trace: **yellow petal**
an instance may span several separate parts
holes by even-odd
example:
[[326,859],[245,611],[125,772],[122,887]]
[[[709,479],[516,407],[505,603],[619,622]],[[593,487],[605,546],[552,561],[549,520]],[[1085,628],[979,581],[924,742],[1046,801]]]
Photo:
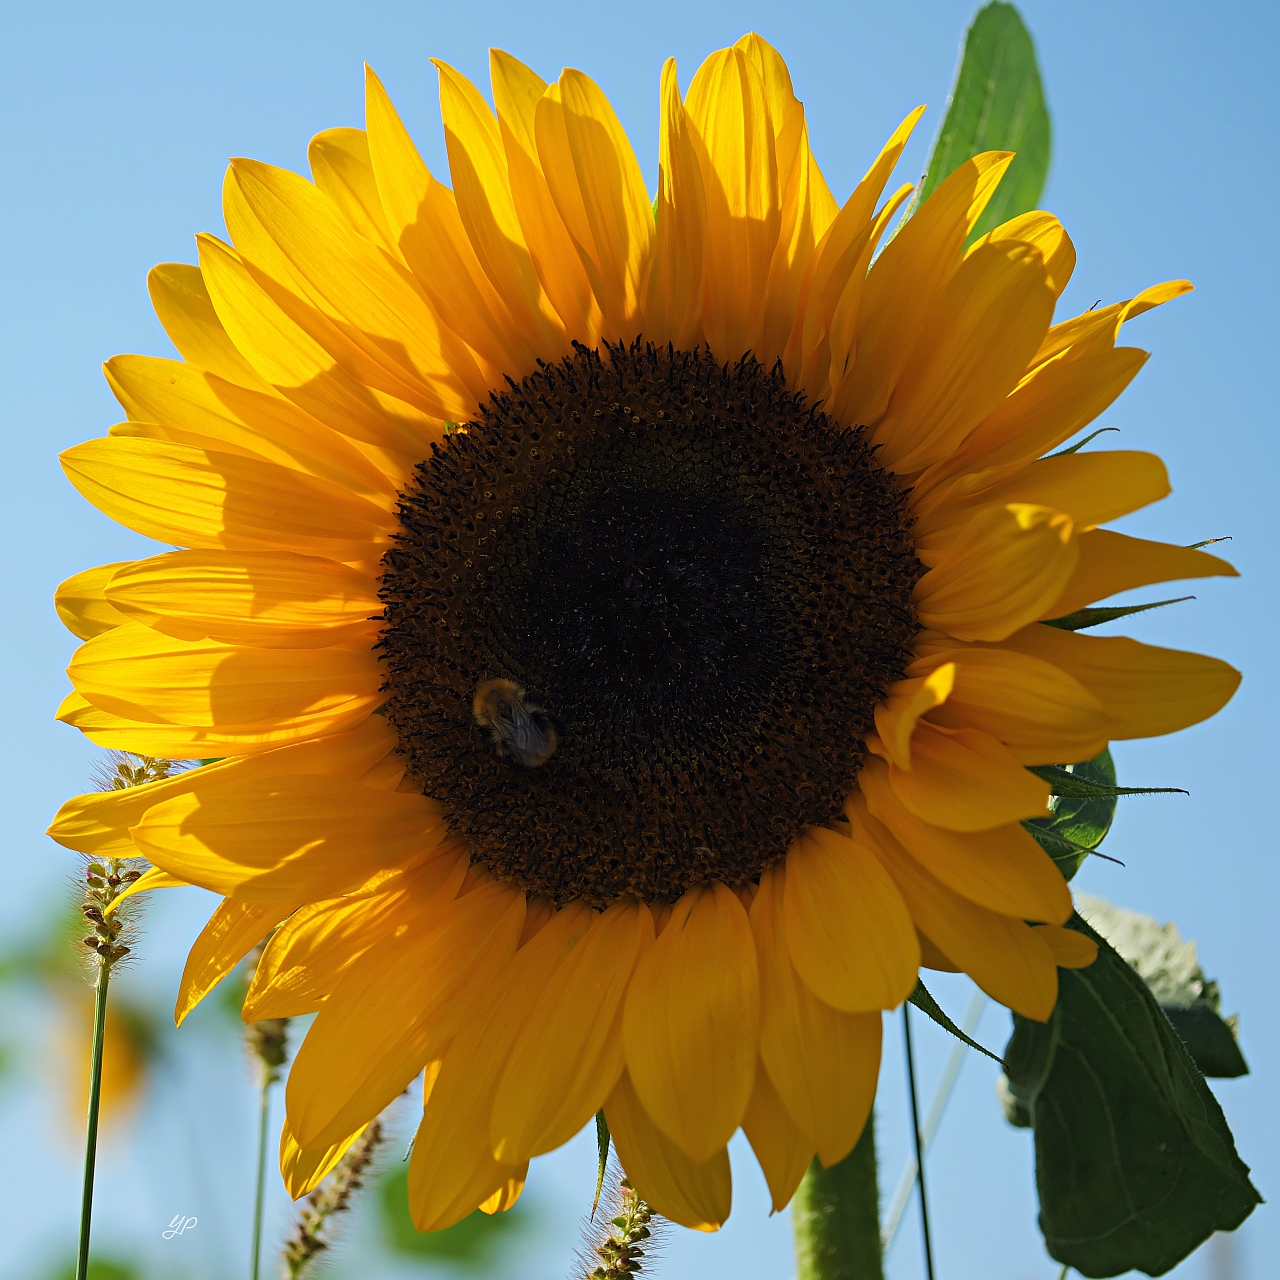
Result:
[[944,729],[926,721],[916,726],[909,769],[890,763],[890,785],[905,807],[925,822],[957,831],[981,831],[1029,818],[1048,815],[1049,784],[1022,767],[1011,752],[993,736],[974,728]]
[[[1156,455],[1134,451],[1101,451],[1063,455],[1042,459],[980,493],[969,504],[1031,503],[1067,513],[1081,532],[1164,498],[1170,491],[1166,467]],[[948,520],[963,519],[965,506],[944,507],[918,524],[920,547],[927,551],[937,544],[929,535]]]
[[[994,241],[967,256],[942,293],[936,313],[922,333],[898,383],[887,412],[870,437],[873,444],[881,446],[882,464],[901,473],[913,473],[953,453],[965,438],[1017,384],[1049,326],[1055,301],[1043,255],[1037,247],[1018,242]],[[833,413],[847,422],[843,391],[833,399]]]
[[896,766],[909,769],[911,763],[911,739],[920,718],[927,712],[945,703],[953,689],[956,671],[955,664],[940,663],[926,675],[896,682],[887,692],[884,702],[876,706],[874,715],[877,732],[883,744],[885,757]]
[[187,264],[166,263],[155,266],[148,275],[148,287],[153,306],[167,334],[186,362],[242,386],[266,391],[270,388],[236,347],[218,317],[199,267]]
[[913,594],[921,624],[964,640],[999,640],[1043,614],[1045,609],[1061,595],[1074,570],[1078,555],[1071,518],[1048,507],[1013,503],[982,508],[955,534],[932,568],[919,581]]
[[717,360],[733,361],[761,346],[770,269],[781,226],[781,206],[775,138],[763,77],[745,52],[737,47],[713,52],[700,67],[690,84],[686,105],[698,142],[707,221],[702,331]]
[[262,459],[327,480],[370,498],[375,504],[390,510],[396,494],[395,485],[363,456],[351,442],[270,389],[254,390],[181,362],[138,356],[115,356],[104,367],[108,382],[132,421],[112,429],[112,436],[127,434]]
[[307,903],[294,912],[272,936],[257,966],[242,1008],[247,1022],[315,1013],[353,964],[384,937],[414,923],[423,903],[449,882],[460,888],[467,862],[460,850],[442,848],[440,855],[372,891]]
[[679,901],[659,937],[640,962],[630,985],[623,1020],[623,1037],[630,1078],[648,1113],[696,1166],[710,1160],[739,1127],[751,1091],[758,1050],[759,990],[754,945],[746,913],[738,897],[718,882],[688,891]]
[[1119,397],[1148,359],[1147,353],[1135,348],[1114,348],[1104,334],[1104,341],[1076,345],[1033,367],[970,435],[957,454],[956,462],[976,467],[988,467],[1015,461],[1029,462],[1064,442],[1088,425]]
[[543,290],[524,239],[507,174],[506,159],[498,120],[473,84],[441,60],[432,59],[440,75],[440,103],[454,192],[460,218],[474,251],[488,279],[511,312],[516,329],[532,344],[529,365],[510,371],[517,375],[532,371],[532,355],[549,360],[570,352],[563,328]]
[[1194,286],[1187,280],[1174,280],[1151,286],[1130,300],[1091,310],[1078,316],[1053,326],[1036,356],[1036,362],[1047,360],[1068,347],[1086,341],[1095,334],[1108,332],[1114,337],[1126,321],[1153,308],[1193,290]]
[[770,1190],[773,1212],[778,1212],[786,1207],[814,1157],[814,1145],[794,1124],[765,1071],[758,1068],[753,1090],[742,1125],[763,1172]]
[[623,1073],[604,1107],[609,1129],[625,1173],[640,1196],[663,1216],[683,1226],[704,1232],[717,1231],[731,1213],[732,1183],[727,1152],[723,1147],[704,1163],[696,1166],[653,1122],[636,1093],[627,1071]]
[[114,897],[105,909],[105,914],[111,914],[122,902],[138,893],[164,888],[188,887],[189,882],[180,879],[155,866],[147,870],[136,880]]
[[885,248],[870,271],[862,294],[858,325],[857,361],[842,392],[844,422],[874,424],[883,414],[919,336],[940,301],[947,282],[960,263],[962,246],[1013,158],[1010,152],[988,152],[966,161],[944,180]]
[[315,186],[333,202],[352,229],[374,244],[398,257],[398,248],[379,195],[376,177],[373,170],[367,133],[356,128],[333,128],[314,135],[308,147],[308,158]]
[[148,860],[181,878],[224,895],[262,903],[317,899],[353,889],[377,870],[405,862],[415,854],[428,852],[444,832],[440,808],[424,796],[382,791],[318,774],[200,786],[198,780],[189,791],[152,806],[131,830],[134,843]]
[[299,741],[297,725],[279,729],[265,727],[249,729],[237,727],[222,731],[141,722],[112,714],[95,706],[74,691],[64,699],[55,716],[57,720],[79,730],[92,742],[105,749],[125,751],[178,761],[200,760],[230,756],[247,756],[270,751]]
[[767,289],[764,332],[756,357],[768,367],[784,353],[797,316],[798,302],[814,253],[839,212],[810,147],[803,106],[797,98],[783,57],[757,33],[750,33],[736,42],[762,77],[769,117],[773,126],[781,210],[780,229],[771,264]]
[[[422,1148],[426,1157],[410,1168],[410,1205],[416,1226],[426,1231],[444,1228],[475,1208],[493,1201],[492,1212],[515,1191],[514,1182],[522,1183],[527,1162],[505,1163],[494,1159],[490,1137],[490,1117],[499,1080],[511,1056],[513,1043],[530,1007],[564,961],[579,944],[596,914],[583,904],[574,902],[554,915],[529,944],[519,949],[489,988],[478,995],[427,1094],[424,1116],[415,1141],[415,1152]],[[540,1087],[554,1089],[556,1082],[543,1079]]]
[[844,1013],[819,1000],[795,972],[787,944],[784,909],[786,864],[781,862],[764,873],[750,912],[761,979],[761,1059],[780,1100],[827,1168],[847,1156],[862,1133],[876,1093],[881,1045],[881,1013]]
[[155,540],[185,546],[247,550],[285,550],[349,561],[378,557],[395,523],[392,513],[331,482],[258,459],[153,440],[118,437],[91,440],[64,452],[60,458],[69,479],[87,500],[119,523]]
[[408,401],[429,414],[465,420],[485,388],[466,346],[450,331],[411,280],[373,246],[351,230],[328,198],[298,175],[251,160],[235,160],[224,193],[224,213],[234,241],[254,276],[315,340],[362,382]]
[[109,582],[109,601],[123,619],[138,621],[175,638],[190,640],[212,639],[225,644],[267,648],[323,648],[367,634],[372,642],[381,608],[375,579],[334,561],[282,552],[268,553],[193,550],[176,552],[121,566]]
[[[977,833],[956,832],[925,823],[904,807],[889,784],[887,765],[874,758],[868,761],[858,779],[870,813],[882,822],[911,855],[948,888],[991,911],[1021,919],[1061,923],[1071,915],[1072,905],[1068,887],[1051,859],[1022,827],[1014,824]],[[854,814],[848,803],[845,812]]]
[[85,642],[75,654],[67,670],[78,692],[103,710],[137,721],[205,728],[278,729],[292,727],[299,737],[339,731],[366,717],[380,702],[381,675],[374,655],[365,648],[251,649],[217,642],[179,640],[132,621]]
[[83,571],[65,580],[55,591],[55,607],[60,620],[75,635],[84,641],[102,634],[128,621],[104,596],[105,587],[117,570],[131,566],[131,561],[111,563]]
[[919,966],[919,949],[907,910],[891,881],[867,849],[842,835],[812,827],[800,835],[787,853],[785,903],[786,943],[795,968],[808,987],[832,1008],[853,1013],[895,1008],[914,988]]
[[272,903],[256,903],[225,899],[215,910],[190,949],[183,972],[174,1011],[175,1023],[179,1026],[204,997],[282,920],[296,908],[297,900]]
[[576,247],[557,209],[540,163],[535,132],[536,108],[546,91],[547,83],[527,66],[500,50],[490,49],[490,66],[494,102],[497,110],[513,198],[526,243],[544,289],[563,322],[567,336],[594,348],[600,337],[601,313]]
[[702,178],[688,114],[681,99],[674,57],[665,61],[662,72],[659,168],[653,265],[648,284],[645,327],[646,336],[658,344],[670,342],[682,350],[694,346],[701,331],[706,213]]
[[989,911],[944,887],[921,867],[883,825],[870,816],[858,798],[849,808],[858,829],[865,830],[882,863],[906,900],[918,928],[949,958],[995,999],[1026,1016],[1043,1022],[1051,1013],[1057,998],[1056,966],[1040,932],[1014,918]]
[[[290,1126],[304,1146],[334,1141],[377,1114],[452,1040],[514,952],[524,916],[524,895],[490,882],[451,902],[427,901],[419,925],[374,947],[353,964],[319,1012],[291,1068],[286,1094]],[[503,1179],[497,1179],[467,1207],[467,1212],[493,1192]],[[487,1135],[478,1150],[488,1156]]]
[[511,1163],[545,1153],[567,1142],[601,1108],[625,1066],[620,1017],[626,990],[637,961],[653,940],[653,919],[647,905],[621,901],[595,919],[534,1001],[514,1045],[494,1101],[490,1132],[495,1160]]
[[1061,295],[1072,275],[1077,261],[1074,246],[1059,220],[1052,214],[1041,211],[1031,211],[1012,218],[977,240],[966,252],[966,258],[981,250],[987,244],[1003,242],[1015,242],[1033,245],[1040,250],[1045,262],[1050,286],[1056,298]]
[[1100,702],[1072,677],[1048,663],[1007,651],[974,647],[944,650],[916,660],[907,670],[908,677],[922,678],[936,664],[953,668],[953,688],[946,704],[930,711],[927,718],[934,723],[950,729],[976,728],[1003,742],[1021,765],[1090,759],[1102,751],[1110,735],[1111,719]]
[[254,370],[281,395],[337,431],[356,440],[422,457],[432,439],[440,439],[444,423],[399,397],[363,383],[349,372],[270,296],[234,250],[211,235],[196,236],[203,278],[221,324]]
[[480,1211],[490,1215],[508,1210],[517,1202],[523,1190],[527,1175],[527,1163],[518,1173],[510,1175],[500,1188],[491,1195],[489,1199],[481,1203],[478,1207]]
[[1035,932],[1047,945],[1057,966],[1071,969],[1086,968],[1096,960],[1099,947],[1094,940],[1074,930],[1052,925],[1040,925],[1035,927]]
[[635,155],[617,117],[598,85],[583,73],[566,68],[557,84],[549,86],[536,108],[535,133],[540,163],[555,205],[574,242],[603,314],[603,336],[614,340],[631,339],[638,328],[643,292],[650,264],[654,227],[651,205]]
[[431,175],[377,76],[366,67],[366,110],[371,158],[379,192],[400,252],[435,308],[489,367],[520,374],[532,368],[532,353],[511,312],[486,275],[467,236],[453,193]]
[[999,646],[1046,661],[1063,669],[1100,700],[1114,720],[1111,736],[1118,739],[1155,736],[1176,731],[1214,715],[1231,697],[1240,683],[1240,674],[1224,662],[1203,655],[1154,647],[1121,637],[1093,637],[1041,625],[1031,625],[1006,638]]
[[1185,547],[1140,539],[1107,530],[1093,529],[1079,537],[1079,558],[1075,572],[1060,597],[1046,610],[1045,617],[1057,618],[1121,591],[1158,582],[1213,576],[1239,576],[1229,563],[1204,552]]
[[282,1128],[279,1163],[286,1189],[292,1199],[296,1200],[314,1190],[333,1170],[352,1145],[363,1135],[367,1126],[362,1126],[336,1143],[322,1147],[300,1148],[286,1120]]
[[[797,317],[786,361],[790,379],[812,395],[820,394],[826,379],[825,370],[818,376],[818,366],[837,302],[849,288],[855,291],[850,308],[855,324],[851,340],[856,342],[856,316],[869,255],[876,204],[906,143],[925,108],[920,106],[901,123],[864,177],[826,229],[813,256],[800,294]],[[867,260],[863,261],[863,246],[866,246]]]

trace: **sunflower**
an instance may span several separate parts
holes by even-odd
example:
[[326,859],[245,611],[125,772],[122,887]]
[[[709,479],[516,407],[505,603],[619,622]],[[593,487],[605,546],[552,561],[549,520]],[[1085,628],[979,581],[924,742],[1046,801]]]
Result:
[[727,1140],[744,1128],[780,1208],[815,1155],[830,1166],[858,1141],[875,1094],[883,1013],[908,997],[922,965],[964,972],[1011,1010],[1043,1021],[1056,1004],[1057,967],[1089,964],[1093,944],[1063,927],[1072,907],[1065,880],[1020,823],[1047,811],[1049,786],[1024,766],[1087,760],[1115,740],[1168,733],[1215,713],[1239,679],[1217,660],[1042,624],[1127,587],[1234,571],[1210,555],[1100,528],[1170,492],[1164,465],[1150,453],[1053,451],[1109,406],[1146,359],[1116,342],[1123,322],[1191,288],[1177,281],[1054,325],[1053,312],[1076,255],[1056,218],[1033,211],[967,243],[1012,156],[975,156],[886,236],[911,187],[883,193],[920,111],[904,120],[843,206],[821,177],[785,63],[755,34],[707,58],[682,97],[673,60],[662,69],[658,193],[652,202],[620,122],[594,81],[569,69],[551,86],[507,53],[492,52],[493,111],[473,84],[437,62],[452,190],[429,173],[376,76],[367,75],[367,130],[330,129],[310,143],[311,178],[236,159],[223,187],[229,242],[198,236],[200,266],[160,265],[149,278],[156,311],[184,360],[120,356],[105,369],[129,420],[63,455],[67,475],[89,502],[131,529],[182,549],[80,573],[59,591],[61,616],[81,638],[60,718],[103,746],[212,764],[142,788],[70,800],[51,828],[59,842],[97,856],[145,856],[156,868],[139,887],[190,882],[224,896],[189,955],[178,1019],[273,928],[244,1009],[248,1020],[316,1013],[289,1077],[281,1167],[295,1196],[314,1186],[368,1122],[422,1073],[426,1100],[408,1178],[414,1221],[428,1231],[515,1202],[530,1158],[567,1142],[602,1106],[626,1174],[643,1198],[679,1224],[714,1230],[731,1210]]

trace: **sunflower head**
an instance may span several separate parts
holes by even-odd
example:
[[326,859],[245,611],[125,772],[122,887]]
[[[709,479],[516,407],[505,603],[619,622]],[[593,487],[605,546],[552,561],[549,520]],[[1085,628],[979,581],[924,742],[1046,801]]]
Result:
[[310,177],[236,160],[223,187],[229,240],[200,236],[200,265],[157,267],[151,294],[182,361],[117,356],[107,374],[129,420],[63,456],[72,483],[122,524],[181,549],[79,573],[58,591],[61,616],[82,640],[60,717],[103,745],[208,766],[64,805],[51,834],[94,858],[145,855],[162,883],[199,883],[224,897],[192,951],[177,1006],[180,1018],[273,927],[244,1008],[249,1021],[317,1014],[290,1073],[281,1169],[295,1196],[311,1190],[408,1083],[422,1074],[425,1106],[408,1179],[415,1221],[427,1230],[515,1203],[532,1157],[568,1141],[601,1107],[636,1200],[685,1225],[714,1230],[730,1212],[729,1138],[744,1128],[781,1208],[812,1161],[839,1162],[856,1144],[875,1094],[882,1014],[912,992],[921,965],[967,972],[990,995],[1034,1020],[1052,1013],[1059,967],[1089,964],[1093,944],[1070,930],[1067,884],[1021,823],[1046,813],[1050,786],[1026,767],[1087,760],[1113,740],[1171,732],[1214,713],[1239,679],[1225,663],[1058,626],[1089,602],[1144,583],[1234,572],[1204,552],[1131,538],[1101,527],[1169,492],[1161,461],[1137,451],[1054,453],[1122,392],[1146,356],[1116,343],[1122,323],[1191,287],[1180,281],[1054,324],[1076,254],[1056,217],[1031,211],[967,243],[1012,157],[992,152],[965,161],[887,237],[910,187],[885,190],[920,111],[902,123],[843,204],[826,187],[783,59],[754,34],[708,57],[683,93],[672,60],[662,69],[658,190],[652,201],[620,121],[592,79],[568,69],[551,85],[507,53],[492,53],[492,99],[437,62],[452,188],[429,173],[376,76],[367,78],[366,130],[332,129],[312,140]]

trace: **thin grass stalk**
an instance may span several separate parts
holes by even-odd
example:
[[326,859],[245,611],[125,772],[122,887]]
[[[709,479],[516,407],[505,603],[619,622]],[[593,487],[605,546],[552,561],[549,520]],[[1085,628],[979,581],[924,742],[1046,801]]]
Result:
[[259,1280],[266,1180],[268,1135],[269,1092],[273,1079],[269,1073],[264,1071],[260,1091],[260,1105],[254,1219],[253,1229],[251,1274],[252,1280]]
[[76,1280],[86,1280],[88,1272],[93,1198],[102,1078],[102,1068],[110,968],[108,963],[100,961],[95,990],[95,1002],[86,1141],[76,1276]]
[[934,1268],[923,1156],[923,1146],[919,1116],[910,1017],[910,1005],[905,1001],[902,1007],[912,1126],[916,1158],[923,1243],[927,1280],[934,1280]]

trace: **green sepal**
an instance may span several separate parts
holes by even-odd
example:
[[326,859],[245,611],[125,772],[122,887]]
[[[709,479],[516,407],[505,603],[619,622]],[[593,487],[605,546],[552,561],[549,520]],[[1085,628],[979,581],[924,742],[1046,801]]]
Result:
[[1102,434],[1113,431],[1118,432],[1120,428],[1110,427],[1105,427],[1096,430],[1075,444],[1064,448],[1053,454],[1047,456],[1052,457],[1059,457],[1076,453]]
[[946,115],[935,141],[920,192],[921,202],[961,164],[984,151],[1003,150],[1017,152],[996,192],[969,237],[970,242],[1011,218],[1037,208],[1048,172],[1051,148],[1051,128],[1032,39],[1015,6],[997,1],[980,9],[968,31]]
[[1005,1058],[1011,1089],[1029,1110],[1035,1137],[1041,1229],[1050,1255],[1088,1277],[1110,1277],[1134,1268],[1155,1276],[1167,1272],[1214,1232],[1235,1230],[1260,1201],[1212,1091],[1140,975],[1098,934],[1076,914],[1067,925],[1098,943],[1098,961],[1083,970],[1059,970],[1059,1000],[1048,1024],[1017,1017]]
[[[1116,806],[1116,771],[1109,749],[1091,760],[1066,766],[1060,772],[1094,790],[1086,795],[1057,795],[1050,816],[1023,821],[1022,825],[1057,864],[1065,879],[1071,881],[1087,856],[1098,848],[1112,825]],[[1032,770],[1042,776],[1041,767]]]
[[598,1206],[605,1178],[610,1148],[611,1137],[603,1107],[596,1114],[595,1120],[598,1154],[598,1171],[590,1218],[593,1219]]
[[1188,549],[1198,550],[1211,545],[1224,541],[1233,540],[1230,535],[1226,535],[1208,539],[1198,542],[1189,545]]
[[1072,798],[1113,798],[1126,795],[1169,794],[1189,794],[1185,789],[1168,787],[1155,788],[1135,787],[1119,787],[1095,782],[1062,766],[1027,766],[1030,771],[1051,784],[1051,795]]
[[1051,620],[1045,620],[1042,624],[1066,630],[1075,631],[1090,628],[1128,616],[1173,604],[1187,601],[1196,597],[1188,596],[1135,606],[1097,607],[1087,607]]
[[916,987],[908,998],[909,1002],[919,1009],[940,1026],[967,1045],[1003,1066],[1004,1061],[961,1030],[941,1008],[919,978]]

